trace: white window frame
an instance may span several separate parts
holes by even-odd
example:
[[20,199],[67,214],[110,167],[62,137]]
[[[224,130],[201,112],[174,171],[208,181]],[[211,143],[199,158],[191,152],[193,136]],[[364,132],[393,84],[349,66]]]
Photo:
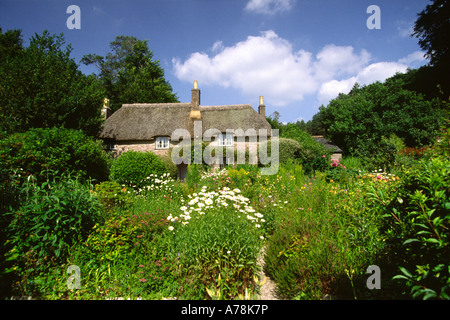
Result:
[[221,133],[220,135],[219,133],[218,142],[219,146],[233,146],[234,141],[234,137],[233,134],[229,133]]
[[165,136],[167,137],[161,136],[163,137],[156,137],[155,142],[155,149],[169,149],[170,145],[169,137]]

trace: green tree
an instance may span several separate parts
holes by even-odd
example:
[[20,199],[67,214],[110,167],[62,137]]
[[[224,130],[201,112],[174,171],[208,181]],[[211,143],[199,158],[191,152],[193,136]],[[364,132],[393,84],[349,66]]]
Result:
[[377,153],[379,144],[383,137],[388,137],[393,134],[401,138],[407,147],[415,147],[432,143],[439,128],[442,114],[442,109],[437,100],[426,100],[422,94],[405,89],[405,83],[400,77],[392,77],[383,83],[377,82],[363,87],[355,86],[349,94],[341,94],[326,107],[321,108],[319,112],[321,124],[325,129],[326,136],[339,146],[346,154],[370,156]]
[[418,39],[418,43],[422,49],[426,52],[426,56],[430,59],[430,67],[421,69],[419,74],[420,86],[429,87],[430,83],[434,85],[439,84],[439,94],[443,94],[443,99],[448,99],[450,92],[450,80],[448,76],[450,72],[450,0],[432,0],[430,4],[419,14],[414,26],[414,31],[412,35]]
[[105,57],[99,55],[93,54],[86,55],[82,58],[81,62],[87,65],[95,65],[100,71],[97,76],[101,81],[109,99],[111,100],[111,109],[115,111],[120,108],[123,103],[153,103],[178,102],[178,99],[172,91],[172,86],[164,79],[164,71],[159,62],[152,60],[153,55],[152,51],[148,48],[147,41],[143,41],[131,36],[117,36],[115,40],[109,44],[113,52],[108,53]]
[[101,123],[100,111],[104,94],[97,80],[93,77],[82,74],[74,60],[70,58],[71,48],[70,44],[64,47],[65,43],[63,35],[50,35],[48,31],[44,31],[41,35],[35,34],[30,40],[28,48],[22,48],[20,31],[15,30],[0,34],[0,49],[1,53],[0,78],[0,130],[8,133],[23,132],[31,128],[39,128],[62,127],[74,129],[80,129],[92,136],[98,133]]
[[413,35],[419,39],[419,44],[423,50],[425,50],[427,55],[430,59],[431,64],[438,64],[443,61],[448,67],[450,59],[450,0],[432,0],[421,13],[418,14],[418,18],[415,23]]
[[2,29],[0,27],[0,61],[2,64],[9,59],[20,53],[23,49],[22,45],[23,41],[22,39],[21,30],[16,29],[14,30],[8,30],[4,33],[2,33]]
[[93,178],[98,181],[102,181],[108,178],[108,173],[109,161],[100,141],[88,136],[80,130],[61,128],[34,128],[22,133],[17,133],[9,135],[4,139],[0,140],[0,184],[5,185],[14,179],[22,182],[30,175],[34,175],[40,182],[46,178],[46,170],[57,171],[61,174],[66,172],[76,174],[85,179]]

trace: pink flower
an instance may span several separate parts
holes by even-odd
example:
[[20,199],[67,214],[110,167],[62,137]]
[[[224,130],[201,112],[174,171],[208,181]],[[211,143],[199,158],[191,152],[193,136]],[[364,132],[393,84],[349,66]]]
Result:
[[140,268],[141,266],[141,268],[145,266],[141,265],[139,265]]
[[144,282],[148,281],[144,278],[140,279],[139,280],[139,281],[144,283]]

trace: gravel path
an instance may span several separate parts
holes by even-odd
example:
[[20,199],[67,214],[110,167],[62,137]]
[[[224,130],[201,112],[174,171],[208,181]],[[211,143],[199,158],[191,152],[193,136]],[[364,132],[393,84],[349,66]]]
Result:
[[268,276],[264,273],[264,266],[265,264],[264,259],[265,251],[265,247],[263,247],[260,252],[257,260],[257,264],[261,267],[261,271],[259,272],[260,282],[264,282],[261,288],[260,289],[259,300],[280,300],[280,299],[277,293],[276,283]]

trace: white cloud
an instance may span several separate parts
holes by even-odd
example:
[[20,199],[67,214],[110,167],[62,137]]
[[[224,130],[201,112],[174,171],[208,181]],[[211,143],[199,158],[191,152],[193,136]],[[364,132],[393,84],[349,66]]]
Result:
[[204,86],[215,86],[230,87],[236,89],[249,98],[263,95],[266,103],[276,107],[280,107],[303,100],[306,95],[315,95],[319,104],[326,104],[340,93],[348,93],[356,82],[362,85],[369,84],[376,81],[382,81],[398,72],[406,72],[409,63],[420,60],[420,53],[413,53],[397,62],[372,62],[371,54],[364,49],[357,53],[352,46],[338,46],[331,44],[324,47],[314,56],[311,52],[303,50],[295,51],[289,41],[280,37],[273,31],[269,30],[258,36],[250,36],[245,40],[228,47],[224,47],[221,41],[215,42],[209,51],[212,55],[202,52],[195,52],[183,62],[175,57],[172,61],[175,75],[178,79],[189,82],[197,80]]
[[378,81],[383,81],[399,72],[404,74],[407,70],[407,65],[401,63],[395,62],[377,62],[379,63],[374,63],[366,67],[360,72],[358,73],[357,78],[357,82],[362,85],[366,85]]
[[292,7],[295,0],[249,0],[245,8],[245,10],[252,12],[263,14],[274,14],[280,12],[289,11]]
[[362,50],[360,54],[354,54],[354,48],[350,46],[337,46],[332,44],[324,47],[316,56],[317,60],[315,63],[315,68],[316,78],[319,80],[329,80],[326,78],[353,74],[357,72],[370,61],[370,55],[366,50]]
[[173,59],[175,75],[182,80],[190,81],[194,78],[205,85],[219,85],[225,87],[232,87],[238,89],[247,95],[256,96],[263,95],[268,99],[275,101],[277,105],[284,105],[291,102],[301,100],[304,94],[313,93],[316,89],[316,85],[312,75],[311,64],[311,54],[305,51],[294,52],[289,42],[279,37],[272,31],[267,31],[258,36],[250,36],[244,41],[238,43],[231,47],[222,47],[220,52],[210,58],[206,53],[197,52],[191,55],[184,63],[177,59]]
[[420,51],[416,51],[399,60],[400,63],[403,63],[409,65],[413,65],[418,63],[420,64],[426,61],[425,54],[424,52]]
[[326,105],[330,100],[338,96],[339,93],[348,93],[356,82],[357,77],[351,77],[351,78],[339,81],[337,80],[333,80],[326,82],[322,84],[317,95],[317,98],[320,104]]
[[346,79],[339,80],[333,80],[323,83],[320,88],[317,97],[319,104],[327,105],[329,101],[337,97],[339,93],[348,94],[356,82],[361,85],[367,85],[379,81],[383,81],[399,72],[404,74],[407,70],[408,66],[405,64],[397,62],[376,62],[378,63],[373,63],[361,69],[356,75]]

